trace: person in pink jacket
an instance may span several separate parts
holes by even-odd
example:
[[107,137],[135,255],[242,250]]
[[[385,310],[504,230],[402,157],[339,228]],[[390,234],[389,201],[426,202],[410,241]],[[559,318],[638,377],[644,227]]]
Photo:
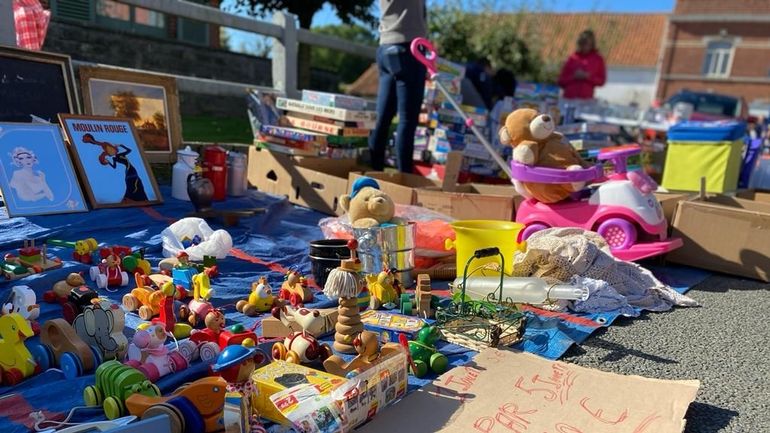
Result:
[[604,60],[597,50],[595,36],[591,30],[584,30],[578,38],[576,51],[570,55],[562,68],[558,82],[559,86],[563,88],[564,92],[563,97],[567,99],[591,99],[594,95],[594,87],[604,86],[606,79],[606,70]]

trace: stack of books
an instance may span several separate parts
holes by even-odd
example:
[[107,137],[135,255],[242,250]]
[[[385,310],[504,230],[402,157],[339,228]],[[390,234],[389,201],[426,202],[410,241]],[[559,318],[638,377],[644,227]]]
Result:
[[375,125],[376,112],[367,110],[367,100],[348,96],[307,90],[302,92],[302,100],[279,97],[276,101],[276,108],[283,111],[277,125],[262,125],[256,141],[258,145],[278,151],[299,155],[327,156],[333,158],[345,158],[356,157],[361,149],[366,147],[369,134]]

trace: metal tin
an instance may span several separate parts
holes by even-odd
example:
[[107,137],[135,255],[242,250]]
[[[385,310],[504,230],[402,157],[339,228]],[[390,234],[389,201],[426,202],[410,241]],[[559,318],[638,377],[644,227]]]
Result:
[[228,153],[228,174],[227,178],[228,184],[228,195],[233,196],[242,196],[246,194],[247,188],[247,177],[246,173],[247,169],[247,158],[245,154],[232,151]]
[[389,269],[396,268],[396,276],[404,286],[410,286],[412,282],[411,272],[414,267],[414,254],[416,226],[413,222],[405,225],[391,225],[369,228],[354,228],[353,233],[358,242],[358,254],[362,263],[363,271],[368,274],[377,274],[385,268]]

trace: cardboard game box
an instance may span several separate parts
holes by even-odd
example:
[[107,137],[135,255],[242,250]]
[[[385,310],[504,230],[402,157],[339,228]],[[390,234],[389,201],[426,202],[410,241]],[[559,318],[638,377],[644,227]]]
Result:
[[390,342],[398,342],[398,334],[405,334],[409,339],[413,339],[415,335],[426,323],[426,321],[417,317],[382,311],[372,310],[368,310],[360,314],[361,320],[364,325],[364,329],[378,333],[380,341],[383,344]]

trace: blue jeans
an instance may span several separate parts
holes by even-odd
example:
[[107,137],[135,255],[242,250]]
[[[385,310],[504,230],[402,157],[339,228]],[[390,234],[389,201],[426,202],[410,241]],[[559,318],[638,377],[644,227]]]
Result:
[[376,56],[379,73],[379,87],[377,103],[377,111],[378,115],[376,125],[369,138],[369,147],[371,155],[371,163],[374,170],[383,170],[385,165],[385,152],[388,142],[388,133],[394,116],[398,112],[399,118],[395,143],[397,168],[400,172],[411,173],[413,168],[414,137],[424,93],[426,69],[410,52],[409,43],[379,45]]

